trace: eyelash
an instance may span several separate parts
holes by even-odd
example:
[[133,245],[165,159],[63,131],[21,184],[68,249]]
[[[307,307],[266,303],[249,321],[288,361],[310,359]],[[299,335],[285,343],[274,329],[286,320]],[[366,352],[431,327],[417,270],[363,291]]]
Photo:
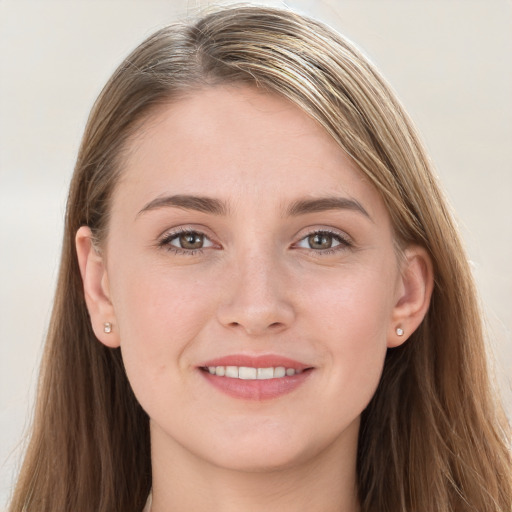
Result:
[[325,249],[304,248],[309,251],[315,256],[321,257],[326,256],[332,255],[341,251],[353,248],[353,244],[347,236],[340,233],[339,232],[326,229],[320,229],[318,230],[314,230],[308,233],[304,236],[297,242],[294,244],[295,248],[300,249],[297,244],[302,242],[308,238],[316,235],[332,237],[339,245]]
[[[211,242],[210,238],[206,234],[199,230],[191,229],[180,228],[172,232],[166,234],[160,239],[158,243],[158,247],[162,248],[177,255],[181,255],[192,256],[198,254],[202,254],[205,248],[203,247],[196,249],[186,249],[171,245],[171,242],[181,236],[186,235],[199,235],[203,237]],[[213,241],[212,244],[213,247]]]
[[[177,255],[181,255],[192,256],[203,253],[205,249],[214,246],[214,242],[202,231],[191,229],[181,228],[177,230],[166,234],[158,241],[158,247],[162,248]],[[346,237],[337,232],[325,229],[314,230],[306,234],[297,242],[291,246],[295,249],[301,249],[298,244],[310,237],[316,235],[332,237],[339,244],[333,247],[324,249],[303,248],[317,256],[327,256],[353,247],[353,243]],[[172,245],[171,242],[184,235],[198,235],[209,241],[211,245],[208,247],[203,247],[196,249],[190,249],[182,248]]]

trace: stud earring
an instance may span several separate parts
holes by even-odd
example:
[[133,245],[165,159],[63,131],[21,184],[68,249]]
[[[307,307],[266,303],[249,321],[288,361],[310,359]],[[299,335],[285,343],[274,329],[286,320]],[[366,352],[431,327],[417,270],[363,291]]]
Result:
[[404,331],[401,327],[397,327],[396,329],[396,333],[398,336],[402,336],[404,335]]
[[108,334],[112,332],[112,324],[109,322],[105,322],[104,325],[104,332]]

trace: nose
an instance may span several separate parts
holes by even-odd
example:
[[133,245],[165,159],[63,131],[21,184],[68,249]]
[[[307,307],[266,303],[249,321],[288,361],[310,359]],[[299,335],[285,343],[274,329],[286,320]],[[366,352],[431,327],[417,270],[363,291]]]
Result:
[[295,312],[290,291],[284,271],[277,263],[276,258],[251,255],[235,266],[229,276],[229,283],[226,283],[226,293],[219,306],[217,315],[220,323],[226,327],[240,330],[251,336],[279,333],[288,328],[292,323],[295,317]]

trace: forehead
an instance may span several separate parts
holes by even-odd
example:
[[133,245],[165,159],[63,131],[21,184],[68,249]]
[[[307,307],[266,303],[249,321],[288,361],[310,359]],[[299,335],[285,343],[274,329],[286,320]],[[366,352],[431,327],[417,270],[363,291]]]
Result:
[[138,195],[140,204],[165,194],[190,194],[216,197],[227,202],[249,195],[258,196],[260,202],[275,200],[282,202],[293,201],[298,195],[311,197],[331,195],[358,196],[367,203],[369,211],[384,208],[379,195],[357,167],[320,124],[291,102],[275,94],[264,92],[250,86],[219,86],[194,91],[179,100],[161,107],[150,116],[131,140],[122,167],[122,176],[118,189],[124,195]]

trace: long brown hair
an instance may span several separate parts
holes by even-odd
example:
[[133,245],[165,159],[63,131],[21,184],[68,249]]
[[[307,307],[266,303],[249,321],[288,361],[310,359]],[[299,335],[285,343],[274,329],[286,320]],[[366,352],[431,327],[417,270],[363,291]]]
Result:
[[358,165],[382,195],[391,216],[398,245],[419,244],[429,252],[436,276],[431,306],[421,326],[403,346],[389,350],[379,388],[362,416],[356,472],[362,512],[508,512],[512,509],[511,464],[509,449],[510,430],[489,386],[480,314],[473,281],[459,237],[418,137],[408,117],[379,74],[355,48],[324,25],[287,11],[258,7],[238,7],[217,11],[191,24],[178,24],[162,29],[141,44],[118,68],[97,100],[86,127],[69,194],[61,265],[56,295],[41,372],[34,429],[9,511],[140,512],[151,487],[149,420],[132,393],[118,349],[108,349],[96,340],[88,317],[75,250],[75,231],[87,224],[100,242],[107,233],[110,198],[122,168],[123,152],[130,137],[158,105],[174,100],[188,91],[220,83],[244,82],[286,97],[319,122]]

